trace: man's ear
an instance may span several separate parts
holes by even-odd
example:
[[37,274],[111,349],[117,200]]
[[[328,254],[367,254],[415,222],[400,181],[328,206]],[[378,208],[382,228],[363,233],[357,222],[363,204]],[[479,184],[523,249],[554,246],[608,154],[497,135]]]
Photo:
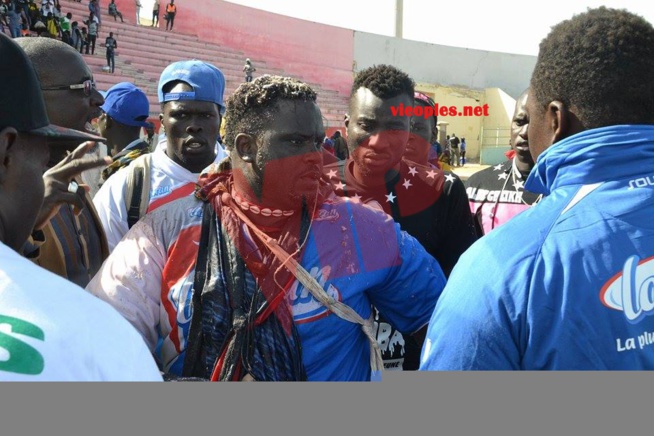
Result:
[[10,149],[15,142],[18,134],[16,130],[12,127],[8,127],[0,131],[0,185],[4,182],[7,174],[9,163],[9,156],[11,152]]
[[234,149],[242,161],[249,163],[254,163],[257,151],[258,148],[254,137],[248,134],[241,133],[236,136],[234,143]]
[[571,135],[570,129],[571,123],[570,118],[572,114],[566,105],[560,101],[556,100],[549,103],[546,110],[546,121],[552,136],[552,139],[551,143],[553,144]]
[[344,118],[344,124],[346,128],[346,135],[347,133],[347,128],[349,124],[350,118],[349,114],[346,114]]

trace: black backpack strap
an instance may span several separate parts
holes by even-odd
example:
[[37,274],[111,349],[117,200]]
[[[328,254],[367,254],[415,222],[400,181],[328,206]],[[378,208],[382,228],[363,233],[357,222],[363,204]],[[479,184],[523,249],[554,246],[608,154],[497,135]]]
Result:
[[205,351],[203,340],[202,325],[202,295],[207,277],[207,260],[210,248],[209,245],[211,237],[215,237],[216,230],[215,217],[216,213],[209,201],[203,204],[203,212],[201,233],[195,267],[195,273],[191,304],[192,310],[192,316],[186,343],[187,343],[182,372],[182,377],[194,377],[207,378],[212,374],[206,374]]
[[140,206],[143,187],[144,177],[144,168],[138,167],[134,169],[134,174],[135,180],[132,193],[131,202],[128,211],[128,215],[127,220],[129,229],[140,219]]

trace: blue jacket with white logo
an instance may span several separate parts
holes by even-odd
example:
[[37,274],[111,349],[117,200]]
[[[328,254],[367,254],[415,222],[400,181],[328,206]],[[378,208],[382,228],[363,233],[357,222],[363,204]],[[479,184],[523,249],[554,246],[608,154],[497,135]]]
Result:
[[526,189],[547,195],[540,203],[479,240],[460,258],[433,313],[422,354],[421,370],[635,370],[654,369],[654,304],[654,132],[654,126],[621,125],[583,131],[553,145],[540,156],[526,184]]

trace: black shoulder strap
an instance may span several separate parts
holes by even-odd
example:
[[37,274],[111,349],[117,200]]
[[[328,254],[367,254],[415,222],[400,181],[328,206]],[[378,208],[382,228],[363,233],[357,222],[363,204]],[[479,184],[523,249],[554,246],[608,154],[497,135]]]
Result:
[[135,160],[128,164],[131,170],[126,181],[127,192],[125,198],[125,204],[128,216],[127,215],[128,228],[130,228],[141,218],[146,214],[149,205],[150,195],[152,155],[149,152],[136,158]]
[[140,206],[143,187],[144,177],[144,168],[140,167],[136,167],[134,170],[135,183],[133,187],[131,202],[128,211],[128,215],[127,220],[129,229],[140,219]]
[[210,248],[209,245],[213,233],[217,231],[215,223],[215,212],[210,202],[206,202],[203,206],[203,212],[201,233],[195,267],[195,273],[191,304],[192,310],[191,323],[189,329],[182,373],[183,377],[199,377],[206,378],[210,375],[206,374],[206,368],[202,329],[202,295],[207,277],[206,270],[207,260]]

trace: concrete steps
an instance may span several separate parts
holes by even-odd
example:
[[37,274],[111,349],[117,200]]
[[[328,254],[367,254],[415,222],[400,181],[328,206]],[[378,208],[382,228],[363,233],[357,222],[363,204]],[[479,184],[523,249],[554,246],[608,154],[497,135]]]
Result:
[[[194,35],[166,31],[160,28],[134,25],[134,17],[124,16],[125,22],[116,21],[106,13],[106,6],[103,2],[102,24],[99,32],[94,55],[83,55],[93,73],[99,90],[105,90],[122,81],[129,81],[140,87],[149,97],[151,117],[157,118],[160,111],[157,95],[157,86],[160,74],[166,66],[175,61],[193,58],[213,63],[224,73],[226,81],[225,99],[245,80],[242,68],[246,57],[250,57],[257,70],[254,77],[266,74],[290,76],[306,82],[318,93],[318,103],[321,109],[326,127],[342,127],[343,117],[347,109],[347,97],[334,90],[323,88],[320,84],[308,82],[305,78],[289,74],[281,69],[268,66],[265,59],[259,59],[232,48],[204,42]],[[115,74],[110,74],[101,70],[106,64],[104,40],[111,31],[118,42],[115,60]],[[81,22],[88,18],[88,5],[70,0],[61,0],[62,13],[72,12],[74,21],[80,22],[80,27],[85,25]],[[283,56],[271,52],[269,58],[282,65]]]

